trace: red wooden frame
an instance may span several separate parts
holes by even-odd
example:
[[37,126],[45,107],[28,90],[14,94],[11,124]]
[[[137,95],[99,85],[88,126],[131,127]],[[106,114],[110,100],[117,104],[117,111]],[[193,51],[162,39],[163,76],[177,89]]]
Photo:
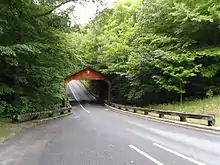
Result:
[[65,83],[66,84],[73,80],[102,80],[108,82],[110,81],[101,73],[95,70],[90,67],[87,67],[85,68],[80,71],[69,75],[64,79]]

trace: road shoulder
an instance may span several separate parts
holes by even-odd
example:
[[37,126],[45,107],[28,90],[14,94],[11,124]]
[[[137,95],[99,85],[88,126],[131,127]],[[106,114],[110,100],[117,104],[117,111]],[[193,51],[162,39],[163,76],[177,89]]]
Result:
[[123,114],[135,116],[139,118],[143,118],[144,120],[144,118],[156,121],[156,122],[160,122],[168,124],[186,128],[199,130],[205,132],[216,134],[220,134],[220,128],[205,126],[196,124],[188,123],[177,121],[166,119],[156,117],[145,115],[140,114],[126,111],[121,110],[114,107],[110,106],[106,104],[104,105],[108,107],[111,109],[111,110],[119,113],[123,113]]
[[68,112],[68,113],[52,117],[43,119],[30,121],[21,123],[12,123],[8,121],[5,120],[0,123],[1,124],[0,131],[0,145],[1,145],[13,137],[19,134],[24,132],[28,129],[30,129],[38,124],[40,124],[47,121],[52,120],[53,120],[70,115],[72,114],[72,112]]

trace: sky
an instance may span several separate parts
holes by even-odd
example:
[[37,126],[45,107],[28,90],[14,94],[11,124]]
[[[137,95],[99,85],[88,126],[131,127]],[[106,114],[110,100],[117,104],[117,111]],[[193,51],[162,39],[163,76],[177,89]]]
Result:
[[[75,8],[75,11],[73,12],[72,19],[73,21],[71,22],[75,22],[74,21],[79,24],[83,25],[87,24],[90,20],[92,18],[94,18],[96,11],[97,8],[95,4],[91,2],[92,3],[88,3],[84,5],[77,4]],[[113,4],[119,0],[105,0],[106,2],[106,6],[107,8],[111,8],[115,5]],[[71,4],[66,4],[66,5],[61,8],[64,8],[68,7],[72,4],[70,3]],[[77,19],[73,18],[76,17]]]

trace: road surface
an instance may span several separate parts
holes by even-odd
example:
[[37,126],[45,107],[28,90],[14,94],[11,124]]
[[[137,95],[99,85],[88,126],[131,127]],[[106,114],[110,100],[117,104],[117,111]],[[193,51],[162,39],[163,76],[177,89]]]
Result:
[[0,146],[0,165],[170,165],[174,164],[179,165],[220,165],[220,135],[189,129],[145,119],[141,119],[136,117],[114,112],[108,107],[100,105],[94,105],[83,101],[94,99],[83,86],[76,82],[71,82],[68,89],[70,97],[79,102],[73,109],[73,114],[70,116],[38,125],[11,139]]

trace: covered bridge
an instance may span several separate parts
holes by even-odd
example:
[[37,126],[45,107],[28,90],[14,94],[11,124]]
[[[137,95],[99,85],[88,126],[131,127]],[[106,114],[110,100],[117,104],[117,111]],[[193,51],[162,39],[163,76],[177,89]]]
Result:
[[87,80],[94,81],[93,85],[94,84],[96,84],[96,88],[99,88],[99,97],[105,99],[111,100],[111,83],[107,76],[96,70],[90,67],[87,67],[75,73],[73,73],[67,76],[64,80],[65,84],[68,84],[70,81],[75,80]]

